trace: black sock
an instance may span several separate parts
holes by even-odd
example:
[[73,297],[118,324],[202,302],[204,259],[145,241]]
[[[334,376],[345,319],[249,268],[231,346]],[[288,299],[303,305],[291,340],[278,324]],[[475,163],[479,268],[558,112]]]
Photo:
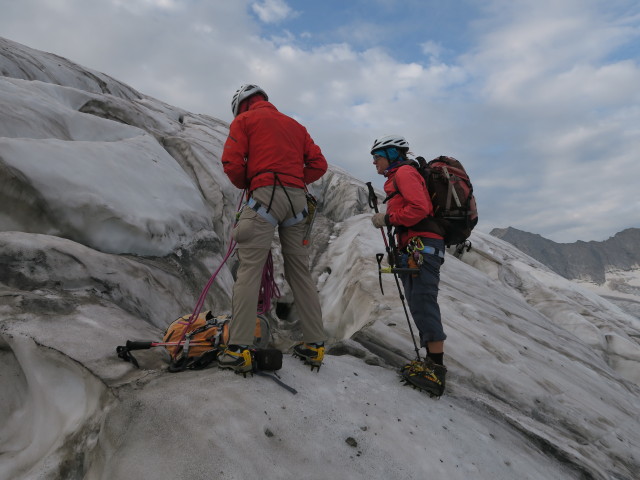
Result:
[[432,360],[435,364],[439,365],[443,365],[443,359],[444,353],[428,353],[428,358]]

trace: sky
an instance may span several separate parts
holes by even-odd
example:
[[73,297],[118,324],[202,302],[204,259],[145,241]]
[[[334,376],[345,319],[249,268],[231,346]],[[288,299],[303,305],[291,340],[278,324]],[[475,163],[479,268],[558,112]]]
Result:
[[141,92],[189,111],[231,122],[230,98],[240,85],[251,82],[262,86],[276,107],[304,124],[331,164],[339,166],[360,179],[381,187],[384,179],[376,174],[368,151],[375,138],[392,133],[405,136],[413,153],[429,159],[444,154],[461,159],[472,179],[478,203],[481,231],[512,226],[560,242],[603,240],[628,227],[640,227],[640,198],[638,194],[640,135],[640,3],[630,0],[457,0],[445,2],[426,0],[364,0],[315,2],[296,0],[20,0],[0,0],[0,36],[71,60],[119,79]]

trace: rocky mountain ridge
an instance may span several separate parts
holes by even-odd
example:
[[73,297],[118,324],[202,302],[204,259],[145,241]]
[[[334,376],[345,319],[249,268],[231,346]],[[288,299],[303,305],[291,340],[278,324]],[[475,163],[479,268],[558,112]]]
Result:
[[618,233],[604,241],[579,241],[572,243],[558,243],[538,235],[509,227],[493,229],[490,234],[510,243],[528,255],[536,259],[564,277],[570,279],[588,280],[601,285],[605,282],[606,272],[613,270],[622,270],[627,271],[640,268],[640,228],[630,228]]
[[640,228],[630,228],[618,233],[604,241],[579,241],[572,243],[556,243],[539,235],[509,227],[492,229],[491,235],[506,241],[562,276],[579,283],[607,299],[635,317],[640,318]]

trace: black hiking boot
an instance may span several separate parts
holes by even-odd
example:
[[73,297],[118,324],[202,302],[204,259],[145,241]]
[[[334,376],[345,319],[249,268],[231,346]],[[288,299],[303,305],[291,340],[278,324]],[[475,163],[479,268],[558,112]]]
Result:
[[322,364],[325,348],[323,343],[312,343],[310,344],[302,342],[293,347],[293,356],[301,358],[305,363],[310,365],[312,371],[315,367],[319,372],[319,369]]
[[447,369],[442,365],[438,365],[428,359],[424,361],[414,361],[402,367],[400,374],[403,380],[409,385],[420,390],[424,390],[432,396],[440,397],[444,393],[446,380],[446,375]]
[[218,366],[222,369],[231,369],[238,373],[242,373],[245,377],[247,372],[252,372],[253,367],[251,353],[247,347],[243,346],[237,346],[229,345],[218,358]]

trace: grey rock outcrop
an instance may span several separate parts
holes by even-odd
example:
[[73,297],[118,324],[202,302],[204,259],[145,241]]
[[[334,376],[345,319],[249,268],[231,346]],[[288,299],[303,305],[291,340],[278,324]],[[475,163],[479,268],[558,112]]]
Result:
[[640,267],[640,228],[630,228],[616,234],[612,237],[604,241],[578,241],[574,243],[558,243],[538,235],[509,227],[493,229],[490,234],[510,243],[523,252],[539,261],[564,277],[570,279],[588,280],[598,284],[604,284],[606,272],[610,270],[629,270]]

